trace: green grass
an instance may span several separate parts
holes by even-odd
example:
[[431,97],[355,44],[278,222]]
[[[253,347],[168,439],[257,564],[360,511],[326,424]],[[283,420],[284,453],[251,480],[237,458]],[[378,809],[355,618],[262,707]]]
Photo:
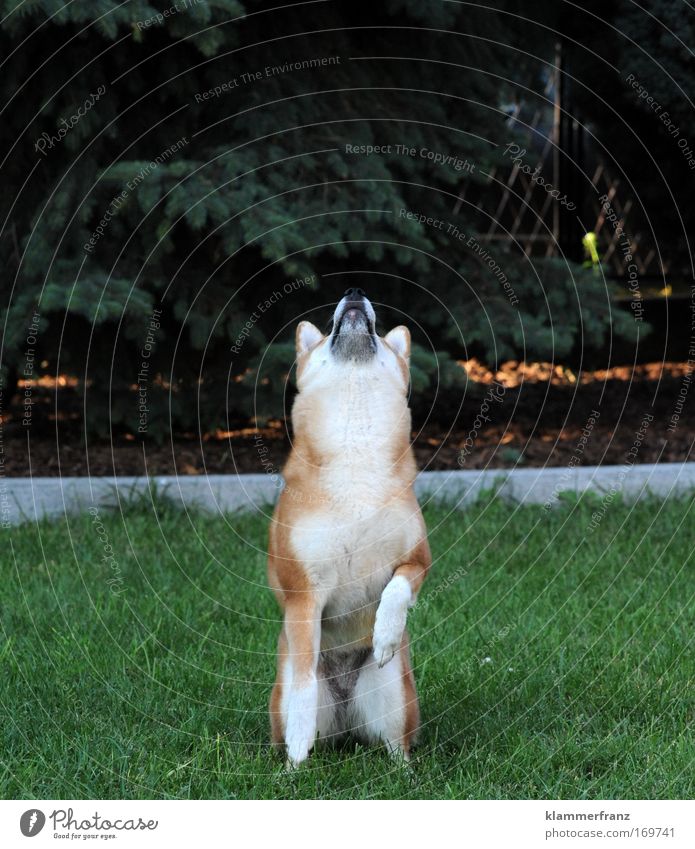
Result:
[[117,562],[102,563],[103,543],[90,516],[4,531],[0,557],[3,607],[0,696],[3,711],[0,796],[46,798],[545,798],[693,798],[695,765],[693,500],[612,504],[595,532],[586,532],[598,500],[594,496],[549,512],[540,507],[513,508],[490,496],[463,513],[439,507],[426,510],[435,564],[409,622],[424,726],[411,770],[404,769],[379,750],[349,746],[339,751],[319,751],[297,772],[288,774],[268,743],[266,705],[273,676],[278,614],[265,582],[266,519],[251,514],[216,518],[179,513],[160,500],[99,516]]

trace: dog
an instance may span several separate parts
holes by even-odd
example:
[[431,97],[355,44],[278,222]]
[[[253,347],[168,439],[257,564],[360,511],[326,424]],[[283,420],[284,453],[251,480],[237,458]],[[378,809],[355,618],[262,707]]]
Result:
[[410,658],[406,619],[408,607],[413,605],[432,561],[424,522],[413,488],[417,470],[410,442],[411,416],[408,408],[410,333],[400,325],[381,338],[375,333],[375,311],[361,289],[351,287],[337,305],[329,336],[305,320],[296,329],[297,394],[292,408],[293,448],[283,471],[285,481],[269,529],[268,580],[284,614],[278,646],[277,675],[270,701],[272,743],[285,750],[290,769],[304,762],[316,740],[336,741],[350,734],[366,744],[379,743],[408,761],[419,725],[419,708]]

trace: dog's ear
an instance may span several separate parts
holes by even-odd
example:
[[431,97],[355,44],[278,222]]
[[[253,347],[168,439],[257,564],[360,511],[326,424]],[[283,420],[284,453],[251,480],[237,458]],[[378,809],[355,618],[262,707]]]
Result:
[[296,334],[296,350],[297,356],[306,353],[324,338],[320,330],[313,324],[307,321],[301,321],[297,327]]
[[401,325],[391,330],[383,339],[393,351],[404,359],[408,363],[410,358],[411,342],[410,332],[407,327]]

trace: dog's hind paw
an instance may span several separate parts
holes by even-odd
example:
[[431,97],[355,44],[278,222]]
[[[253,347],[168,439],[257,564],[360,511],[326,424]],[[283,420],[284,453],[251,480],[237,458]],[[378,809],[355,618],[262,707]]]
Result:
[[308,758],[311,746],[311,740],[287,741],[287,752],[286,769],[291,770],[297,768],[302,762]]

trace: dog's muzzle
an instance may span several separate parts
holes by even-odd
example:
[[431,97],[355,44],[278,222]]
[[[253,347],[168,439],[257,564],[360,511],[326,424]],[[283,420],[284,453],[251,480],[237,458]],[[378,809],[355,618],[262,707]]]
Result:
[[375,329],[375,313],[371,304],[361,289],[351,288],[346,291],[344,296],[339,303],[334,313],[330,344],[332,352],[339,358],[349,360],[366,360],[375,354],[377,349]]

